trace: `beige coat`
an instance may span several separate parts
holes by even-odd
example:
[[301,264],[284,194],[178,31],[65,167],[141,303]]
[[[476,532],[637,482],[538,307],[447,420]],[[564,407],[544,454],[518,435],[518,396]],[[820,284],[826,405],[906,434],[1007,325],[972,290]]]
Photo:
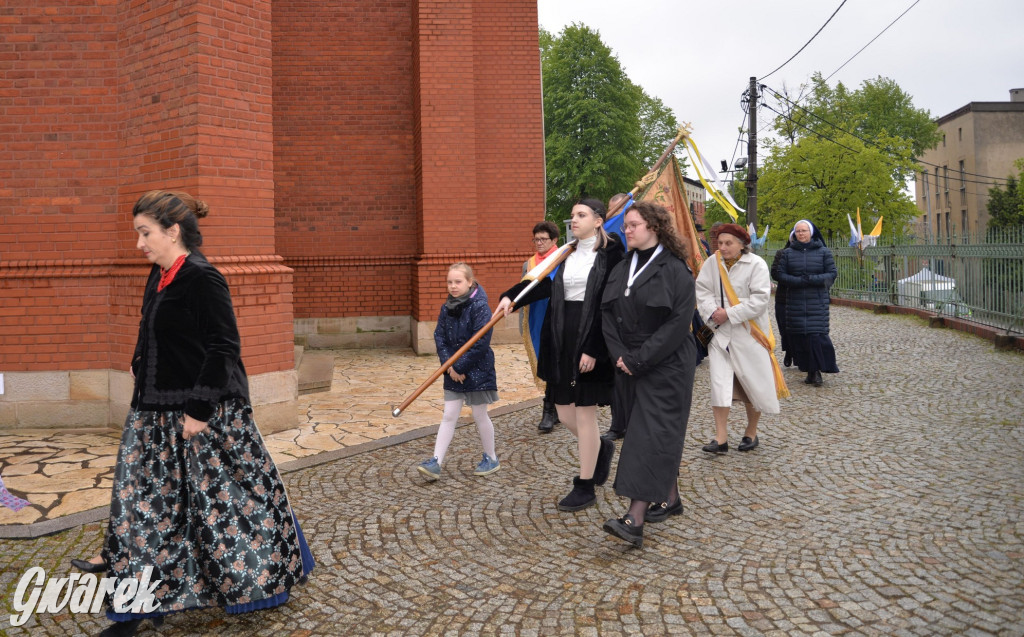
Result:
[[[756,255],[748,253],[742,255],[729,272],[729,279],[740,303],[728,308],[728,298],[724,298],[729,321],[718,327],[709,347],[711,401],[713,407],[727,407],[732,405],[734,378],[738,381],[755,409],[764,413],[776,414],[780,411],[770,357],[766,349],[753,338],[745,321],[755,321],[766,335],[770,332],[771,326],[768,314],[771,287],[769,269],[764,260]],[[712,256],[702,267],[696,282],[697,309],[708,326],[715,326],[710,316],[717,308],[722,307],[717,257]]]

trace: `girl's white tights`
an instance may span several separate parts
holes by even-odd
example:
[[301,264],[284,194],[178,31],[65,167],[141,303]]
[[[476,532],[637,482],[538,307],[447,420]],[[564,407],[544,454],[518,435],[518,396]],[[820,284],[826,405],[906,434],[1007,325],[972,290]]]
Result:
[[[434,455],[437,459],[439,464],[443,463],[446,452],[454,436],[455,427],[464,402],[462,398],[455,400],[445,400],[443,414],[435,444]],[[482,446],[489,458],[496,460],[494,429],[493,424],[487,412],[487,404],[471,406],[472,414],[478,430]]]

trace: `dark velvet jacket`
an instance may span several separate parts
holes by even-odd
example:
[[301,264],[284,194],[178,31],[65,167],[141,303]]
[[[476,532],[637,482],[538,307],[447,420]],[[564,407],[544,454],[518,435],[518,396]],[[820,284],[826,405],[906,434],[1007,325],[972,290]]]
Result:
[[200,254],[195,252],[189,255],[171,283],[161,291],[157,291],[160,275],[160,266],[153,265],[145,290],[137,343],[131,366],[136,378],[131,407],[148,411],[182,411],[201,422],[209,420],[221,402],[228,398],[249,398],[248,381],[240,356],[240,339],[228,287],[223,275]]
[[800,334],[827,334],[829,330],[829,289],[836,279],[838,274],[832,253],[819,238],[813,238],[807,243],[792,241],[790,247],[784,249],[773,265],[772,273],[781,286],[785,286],[785,330],[787,335]]
[[[590,382],[613,382],[615,367],[609,357],[602,330],[601,301],[606,282],[611,271],[623,259],[623,244],[616,233],[608,233],[609,240],[605,247],[599,249],[587,280],[577,341],[576,362],[584,353],[596,359],[593,371],[581,374],[576,366],[576,379],[559,379],[559,354],[561,350],[564,331],[564,268],[560,266],[553,280],[546,277],[520,301],[517,307],[522,307],[545,298],[550,298],[542,329],[538,360],[538,377],[549,383],[570,382],[577,379]],[[514,299],[529,283],[523,281],[501,295]]]
[[[434,334],[435,343],[440,362],[444,363],[478,331],[488,323],[491,317],[488,298],[482,286],[474,284],[475,290],[470,298],[451,309],[442,304]],[[490,330],[452,365],[456,372],[467,376],[461,384],[444,373],[444,389],[463,393],[475,391],[497,390],[494,353],[490,346],[491,331]]]

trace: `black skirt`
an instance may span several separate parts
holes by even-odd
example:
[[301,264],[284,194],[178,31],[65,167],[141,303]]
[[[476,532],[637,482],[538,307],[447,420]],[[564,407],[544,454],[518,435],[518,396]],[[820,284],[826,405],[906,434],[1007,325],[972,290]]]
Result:
[[564,313],[564,330],[562,342],[558,357],[559,381],[550,385],[555,404],[567,405],[574,404],[579,407],[599,405],[604,406],[609,405],[614,382],[604,381],[593,381],[588,378],[590,374],[579,373],[580,354],[578,354],[577,341],[584,303],[579,301],[567,301],[563,303]]
[[788,334],[788,343],[789,347],[786,351],[791,354],[800,371],[808,373],[818,371],[826,373],[836,373],[840,371],[837,365],[834,347],[828,334],[819,334]]

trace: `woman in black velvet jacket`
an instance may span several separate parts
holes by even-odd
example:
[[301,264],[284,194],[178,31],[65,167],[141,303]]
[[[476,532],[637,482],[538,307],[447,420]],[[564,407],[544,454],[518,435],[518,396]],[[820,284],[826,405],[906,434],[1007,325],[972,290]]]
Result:
[[158,626],[166,613],[220,605],[231,614],[272,607],[287,601],[290,588],[312,570],[312,556],[293,515],[282,480],[253,421],[246,374],[240,356],[240,340],[227,282],[197,249],[203,243],[197,221],[208,213],[207,205],[184,193],[153,191],[142,195],[133,209],[133,225],[139,237],[137,246],[153,264],[144,293],[138,339],[131,365],[135,383],[130,412],[124,426],[114,474],[109,522],[101,569],[118,580],[140,577],[151,568],[150,581],[160,580],[156,607],[126,604],[115,596],[106,615],[116,623],[104,630],[103,635],[131,635],[146,617]]
[[[600,439],[597,422],[597,406],[609,404],[614,382],[614,364],[609,358],[602,331],[600,303],[609,273],[622,258],[623,246],[617,235],[604,233],[603,227],[605,208],[601,200],[583,199],[572,207],[572,229],[577,241],[576,249],[559,267],[553,278],[544,278],[517,306],[522,307],[544,298],[551,298],[541,332],[540,352],[538,358],[538,376],[549,384],[560,421],[577,437],[581,471],[573,480],[573,490],[557,504],[560,511],[577,511],[596,504],[595,486],[606,483],[614,450],[614,442]],[[507,312],[513,300],[528,283],[521,282],[503,294],[495,313]]]

